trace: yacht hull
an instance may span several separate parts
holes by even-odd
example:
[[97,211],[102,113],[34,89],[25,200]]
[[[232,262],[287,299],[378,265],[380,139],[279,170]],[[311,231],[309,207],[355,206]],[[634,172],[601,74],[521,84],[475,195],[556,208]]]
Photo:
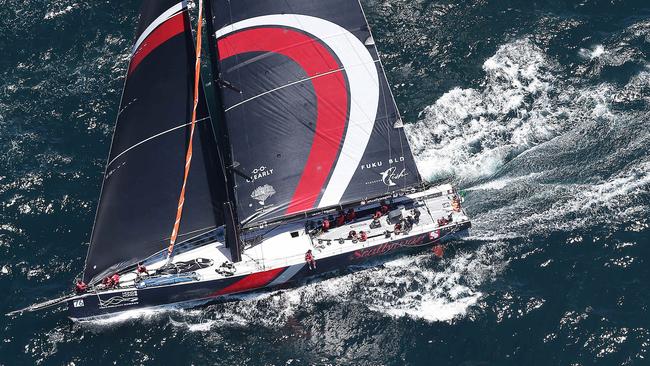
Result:
[[466,236],[471,225],[469,221],[446,229],[395,238],[394,240],[320,259],[316,258],[316,268],[312,269],[304,262],[277,268],[272,268],[246,274],[210,280],[187,282],[139,289],[135,288],[117,289],[95,293],[89,293],[74,297],[67,301],[69,315],[71,319],[80,321],[107,318],[123,313],[135,310],[165,308],[187,308],[214,301],[227,301],[230,295],[283,287],[300,285],[302,281],[308,278],[343,269],[370,259],[390,254],[429,247]]

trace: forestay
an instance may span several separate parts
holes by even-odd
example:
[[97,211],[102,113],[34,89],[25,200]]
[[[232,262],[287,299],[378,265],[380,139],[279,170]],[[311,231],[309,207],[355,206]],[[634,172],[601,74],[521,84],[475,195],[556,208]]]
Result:
[[359,2],[355,0],[236,0],[211,0],[213,21],[216,32],[220,77],[220,91],[230,138],[238,215],[245,226],[317,209],[350,203],[391,193],[420,183],[420,178],[401,125],[400,117],[388,84],[372,37]]
[[[162,0],[145,0],[141,10],[141,17],[126,79],[109,158],[84,273],[85,282],[92,282],[117,269],[121,269],[165,248],[174,221],[183,174],[192,111],[195,55],[193,41],[185,2]],[[188,184],[184,211],[180,229],[179,241],[215,228],[222,223],[219,202],[223,202],[223,180],[210,119],[202,89],[201,91],[194,144],[194,152]]]

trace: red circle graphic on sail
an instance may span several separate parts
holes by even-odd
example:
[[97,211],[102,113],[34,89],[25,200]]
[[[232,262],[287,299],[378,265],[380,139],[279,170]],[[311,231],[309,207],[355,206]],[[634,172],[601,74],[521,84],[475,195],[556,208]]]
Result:
[[311,79],[317,100],[317,109],[316,126],[310,151],[303,172],[287,209],[288,214],[304,211],[314,207],[336,161],[346,127],[349,99],[346,78],[336,57],[318,40],[306,34],[289,28],[271,27],[249,28],[229,35],[218,40],[219,56],[221,60],[240,54],[250,52],[269,52],[284,55],[298,64]]

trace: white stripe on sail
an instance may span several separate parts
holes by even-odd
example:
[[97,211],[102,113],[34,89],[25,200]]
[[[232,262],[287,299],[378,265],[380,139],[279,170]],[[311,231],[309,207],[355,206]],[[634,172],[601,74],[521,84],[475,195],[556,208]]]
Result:
[[335,53],[346,72],[350,89],[350,114],[348,120],[356,122],[348,124],[342,149],[333,171],[319,203],[318,207],[324,207],[338,204],[349,184],[360,163],[370,139],[376,117],[379,100],[379,78],[373,58],[364,44],[350,32],[336,24],[316,17],[296,14],[275,14],[246,19],[221,28],[216,33],[217,38],[244,29],[261,26],[278,25],[297,29],[307,33],[321,40]]
[[[180,125],[161,132],[145,139],[131,146],[120,153],[113,158],[106,166],[110,166],[116,160],[121,156],[125,154],[136,147],[152,140],[165,134],[188,126],[192,124],[189,122],[184,124]],[[204,117],[204,118],[196,120],[196,123],[209,119],[211,117]]]
[[159,16],[145,29],[136,42],[132,49],[132,54],[134,54],[147,37],[159,26],[171,17],[177,13],[187,8],[186,0],[183,0],[170,8],[164,12]]
[[[326,76],[337,72],[344,71],[344,68],[339,68],[334,70],[318,74],[311,77],[303,78],[275,88],[271,89],[242,101],[232,105],[223,111],[228,112],[233,109],[242,105],[258,98],[269,94],[283,89],[287,87],[293,86],[298,84],[316,79],[320,77]],[[376,60],[375,63],[379,62],[379,60]]]

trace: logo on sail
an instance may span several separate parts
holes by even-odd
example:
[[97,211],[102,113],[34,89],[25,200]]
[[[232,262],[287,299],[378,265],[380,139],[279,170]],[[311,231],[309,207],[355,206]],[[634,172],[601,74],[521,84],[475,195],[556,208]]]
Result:
[[382,178],[383,183],[388,186],[394,186],[397,184],[393,181],[403,178],[407,176],[408,174],[404,168],[399,171],[396,167],[391,167],[386,170],[380,173]]
[[252,174],[250,177],[251,179],[246,180],[249,182],[254,182],[259,179],[272,175],[273,175],[275,169],[269,168],[263,165],[259,167],[252,170]]
[[265,185],[257,187],[251,194],[251,198],[257,200],[260,205],[264,205],[266,200],[277,192],[275,190],[271,185],[265,184]]

